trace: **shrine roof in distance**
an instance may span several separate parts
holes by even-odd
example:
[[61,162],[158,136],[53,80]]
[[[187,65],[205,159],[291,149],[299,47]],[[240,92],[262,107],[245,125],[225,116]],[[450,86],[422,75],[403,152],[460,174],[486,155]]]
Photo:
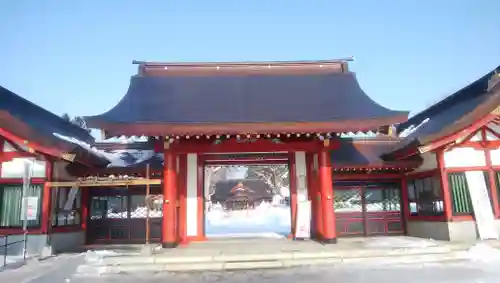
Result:
[[405,122],[409,112],[389,110],[372,100],[361,88],[354,73],[348,70],[348,60],[329,60],[323,61],[271,62],[215,63],[159,63],[137,62],[139,71],[131,78],[129,88],[124,97],[108,112],[99,115],[84,117],[89,127],[102,129],[111,136],[130,135],[162,136],[172,135],[255,134],[280,133],[314,133],[364,131],[376,130],[380,127]]

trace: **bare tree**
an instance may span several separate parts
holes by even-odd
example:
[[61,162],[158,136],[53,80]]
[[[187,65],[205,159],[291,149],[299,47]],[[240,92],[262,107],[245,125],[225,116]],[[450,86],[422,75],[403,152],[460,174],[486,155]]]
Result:
[[210,200],[212,195],[215,193],[215,183],[220,180],[221,180],[221,176],[220,172],[223,167],[221,166],[205,166],[204,173],[204,192],[205,198],[206,200]]
[[280,193],[281,188],[289,186],[289,173],[288,166],[283,164],[272,164],[274,165],[254,166],[249,166],[249,170],[247,172],[247,178],[256,178],[260,179],[264,181],[273,189],[273,193]]

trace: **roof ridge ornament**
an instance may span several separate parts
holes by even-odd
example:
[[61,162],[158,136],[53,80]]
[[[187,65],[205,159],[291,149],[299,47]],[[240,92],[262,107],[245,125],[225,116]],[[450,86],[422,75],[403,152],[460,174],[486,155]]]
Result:
[[487,90],[488,92],[492,90],[494,87],[500,83],[500,72],[499,74],[498,70],[495,70],[491,78],[489,79],[488,84]]

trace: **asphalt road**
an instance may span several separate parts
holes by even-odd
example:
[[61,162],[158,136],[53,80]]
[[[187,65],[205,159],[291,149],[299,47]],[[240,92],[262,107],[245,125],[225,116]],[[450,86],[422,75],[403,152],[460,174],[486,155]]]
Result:
[[363,265],[356,264],[337,266],[327,266],[305,267],[289,269],[257,270],[226,272],[178,273],[153,272],[141,273],[117,274],[110,276],[80,277],[72,275],[78,262],[77,258],[73,263],[69,263],[56,272],[51,272],[41,277],[22,283],[81,283],[85,282],[100,283],[166,283],[171,282],[194,283],[209,283],[214,282],[227,283],[264,282],[291,283],[299,282],[318,283],[344,282],[355,283],[426,283],[430,282],[437,283],[495,283],[500,282],[500,271],[498,262],[485,265],[479,263],[467,261],[461,262],[434,264],[402,265],[397,266]]

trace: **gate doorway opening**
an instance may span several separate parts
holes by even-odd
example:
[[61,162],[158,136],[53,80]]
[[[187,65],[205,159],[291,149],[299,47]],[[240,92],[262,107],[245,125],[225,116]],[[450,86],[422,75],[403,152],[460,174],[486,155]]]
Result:
[[[127,188],[89,188],[89,215],[87,221],[87,233],[86,238],[87,244],[141,244],[146,242],[146,225],[147,213],[146,188],[142,186],[135,186]],[[151,186],[149,202],[149,218],[150,242],[160,242],[161,238],[162,217],[163,215],[162,208],[163,196],[161,186]]]
[[289,169],[288,160],[274,163],[259,163],[246,160],[245,163],[228,164],[223,162],[204,162],[204,191],[205,209],[204,222],[205,234],[208,238],[221,237],[255,237],[278,238],[286,237],[291,233],[292,223],[291,215]]
[[340,236],[354,236],[399,235],[404,234],[404,225],[402,217],[401,191],[400,186],[396,183],[358,183],[340,182],[334,184],[334,205],[336,218],[337,234]]

